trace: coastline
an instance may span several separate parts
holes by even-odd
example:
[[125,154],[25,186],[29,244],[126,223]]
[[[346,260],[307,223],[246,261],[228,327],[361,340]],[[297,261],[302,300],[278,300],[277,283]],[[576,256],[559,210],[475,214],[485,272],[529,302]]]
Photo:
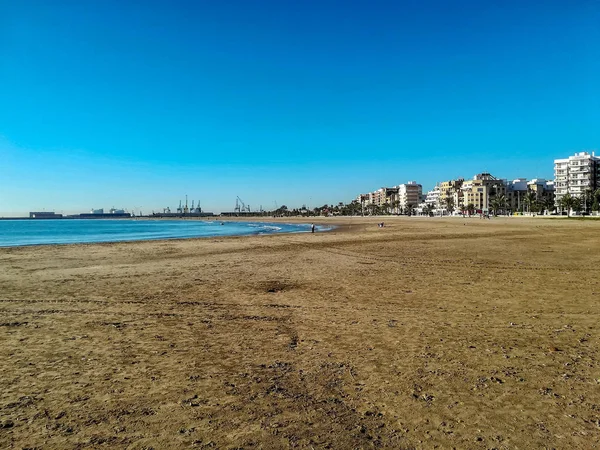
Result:
[[[359,217],[314,219],[314,223],[338,226],[330,232],[0,248],[0,265],[3,353],[0,363],[0,401],[2,420],[14,423],[0,434],[0,446],[97,446],[101,440],[117,447],[176,447],[211,444],[215,447],[365,447],[377,442],[383,447],[586,447],[597,434],[592,405],[600,404],[600,393],[594,388],[599,356],[600,316],[595,279],[589,270],[596,262],[597,228],[593,221],[540,221],[536,218],[498,219]],[[551,433],[540,432],[540,422]]]
[[[7,229],[0,240],[0,248],[28,246],[92,244],[127,242],[162,241],[195,239],[209,239],[215,237],[242,236],[303,233],[310,232],[310,223],[303,221],[245,220],[221,220],[215,221],[201,220],[205,225],[191,229],[187,228],[170,228],[162,227],[143,228],[130,226],[129,220],[119,220],[123,225],[118,228],[97,227],[98,223],[96,220],[81,219],[86,225],[68,228],[57,225],[50,228],[31,227],[22,229],[11,234],[11,229]],[[171,219],[141,219],[137,218],[136,222],[141,221],[156,224],[164,220],[168,223],[178,222],[185,223],[189,220]],[[330,224],[317,226],[320,233],[330,231],[336,227]],[[236,229],[214,225],[224,225],[225,222],[234,225]],[[69,225],[80,218],[68,221]],[[115,223],[111,220],[111,226]]]

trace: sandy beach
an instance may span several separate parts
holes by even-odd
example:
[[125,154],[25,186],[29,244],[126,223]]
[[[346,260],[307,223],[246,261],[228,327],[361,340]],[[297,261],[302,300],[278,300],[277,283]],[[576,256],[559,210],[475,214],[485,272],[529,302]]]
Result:
[[533,218],[453,219],[403,217],[376,219],[356,218],[324,219],[316,223],[339,225],[332,232],[144,242],[0,248],[0,448],[309,448],[599,448],[600,436],[600,302],[598,221]]

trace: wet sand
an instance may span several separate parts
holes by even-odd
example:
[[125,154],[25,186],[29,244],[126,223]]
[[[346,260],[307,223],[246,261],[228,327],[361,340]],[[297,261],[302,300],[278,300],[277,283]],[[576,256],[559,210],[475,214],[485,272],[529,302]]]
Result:
[[[597,448],[600,437],[600,282],[598,278],[600,221],[534,219],[347,218],[320,221],[340,227],[325,233],[0,249],[0,448],[342,448]],[[375,225],[384,219],[386,228]]]

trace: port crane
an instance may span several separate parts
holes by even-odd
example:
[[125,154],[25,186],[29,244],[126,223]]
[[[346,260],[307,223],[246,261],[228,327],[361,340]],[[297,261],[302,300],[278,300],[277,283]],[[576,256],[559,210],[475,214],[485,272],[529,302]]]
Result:
[[184,214],[188,214],[190,212],[188,206],[188,197],[186,193],[186,197],[185,206],[183,210]]
[[234,209],[234,211],[238,213],[243,212],[250,212],[250,206],[245,204],[242,199],[238,196],[236,198],[236,205]]

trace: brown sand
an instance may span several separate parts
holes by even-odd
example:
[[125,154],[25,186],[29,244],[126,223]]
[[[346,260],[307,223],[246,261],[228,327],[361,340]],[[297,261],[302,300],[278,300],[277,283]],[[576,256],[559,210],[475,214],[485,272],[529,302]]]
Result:
[[597,448],[600,437],[600,345],[599,222],[537,219],[456,219],[386,218],[386,228],[377,228],[377,219],[339,219],[344,226],[330,233],[0,249],[0,448],[77,448],[341,448]]

